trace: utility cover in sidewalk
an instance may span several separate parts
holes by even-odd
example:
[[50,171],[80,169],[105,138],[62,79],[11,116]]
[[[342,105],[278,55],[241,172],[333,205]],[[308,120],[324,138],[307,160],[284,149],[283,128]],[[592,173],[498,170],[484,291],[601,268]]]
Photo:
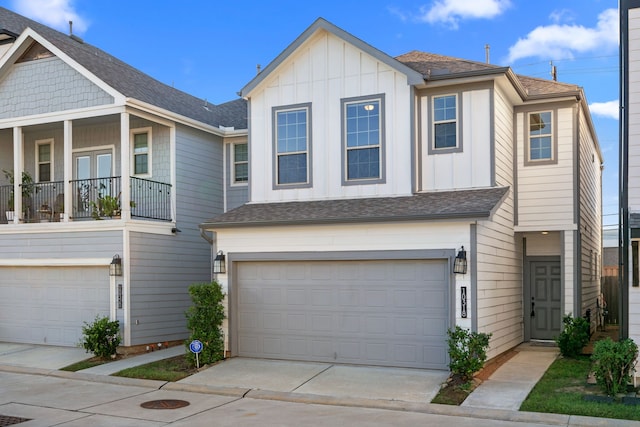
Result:
[[163,399],[161,400],[156,400],[144,402],[140,406],[146,409],[176,409],[188,406],[191,404],[188,402],[183,400],[169,399]]
[[30,419],[24,418],[11,416],[1,415],[0,416],[0,427],[5,427],[10,426],[28,421],[32,420]]

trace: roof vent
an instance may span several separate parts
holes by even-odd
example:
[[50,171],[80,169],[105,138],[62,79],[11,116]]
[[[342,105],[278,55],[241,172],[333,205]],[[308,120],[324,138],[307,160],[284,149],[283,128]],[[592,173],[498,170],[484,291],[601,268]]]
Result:
[[0,45],[2,44],[13,43],[17,38],[18,36],[19,35],[6,29],[0,29]]
[[73,32],[73,21],[70,20],[69,23],[69,37],[75,41],[80,43],[84,43],[84,41],[79,37],[74,35]]

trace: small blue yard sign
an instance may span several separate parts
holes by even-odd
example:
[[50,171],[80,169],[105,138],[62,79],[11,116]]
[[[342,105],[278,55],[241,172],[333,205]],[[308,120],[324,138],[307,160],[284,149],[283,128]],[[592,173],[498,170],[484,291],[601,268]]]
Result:
[[189,345],[190,351],[196,355],[196,361],[197,369],[199,369],[199,354],[202,350],[203,349],[203,345],[201,341],[197,340],[193,340]]

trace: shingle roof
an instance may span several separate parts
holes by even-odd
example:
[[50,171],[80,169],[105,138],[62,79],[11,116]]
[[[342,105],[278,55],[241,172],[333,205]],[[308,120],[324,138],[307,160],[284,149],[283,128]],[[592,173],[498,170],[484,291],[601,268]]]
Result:
[[201,227],[207,229],[232,228],[256,226],[266,226],[296,224],[310,224],[424,220],[478,218],[487,218],[507,193],[508,187],[421,193],[409,196],[289,202],[247,204],[204,222]]
[[[417,51],[415,50],[394,58],[405,65],[422,74],[426,80],[434,76],[444,76],[448,75],[454,78],[456,74],[474,72],[493,72],[506,69],[506,67],[447,56]],[[574,93],[580,91],[580,87],[576,85],[557,82],[558,81],[548,80],[518,75],[516,76],[527,92],[528,96],[551,95],[569,93]]]
[[85,68],[124,96],[138,100],[209,125],[232,127],[243,129],[247,129],[247,112],[246,101],[240,99],[219,105],[208,104],[204,101],[160,82],[96,47],[86,43],[80,42],[62,33],[6,9],[0,7],[0,30],[7,30],[20,35],[27,27],[31,28]]

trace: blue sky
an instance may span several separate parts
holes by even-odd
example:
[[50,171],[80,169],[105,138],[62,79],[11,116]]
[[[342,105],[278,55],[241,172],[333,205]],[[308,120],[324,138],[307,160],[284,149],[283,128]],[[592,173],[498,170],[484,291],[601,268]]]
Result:
[[618,178],[618,107],[619,77],[617,0],[370,0],[366,2],[326,0],[322,2],[279,1],[153,0],[0,0],[0,5],[67,33],[68,21],[73,20],[75,34],[157,79],[215,104],[237,99],[237,92],[256,74],[256,64],[266,66],[318,17],[322,17],[391,56],[417,50],[485,62],[485,45],[490,45],[490,61],[495,64],[512,66],[516,73],[550,79],[550,61],[556,66],[559,81],[581,85],[585,90],[605,160],[603,175],[603,205],[605,230],[617,222]]

